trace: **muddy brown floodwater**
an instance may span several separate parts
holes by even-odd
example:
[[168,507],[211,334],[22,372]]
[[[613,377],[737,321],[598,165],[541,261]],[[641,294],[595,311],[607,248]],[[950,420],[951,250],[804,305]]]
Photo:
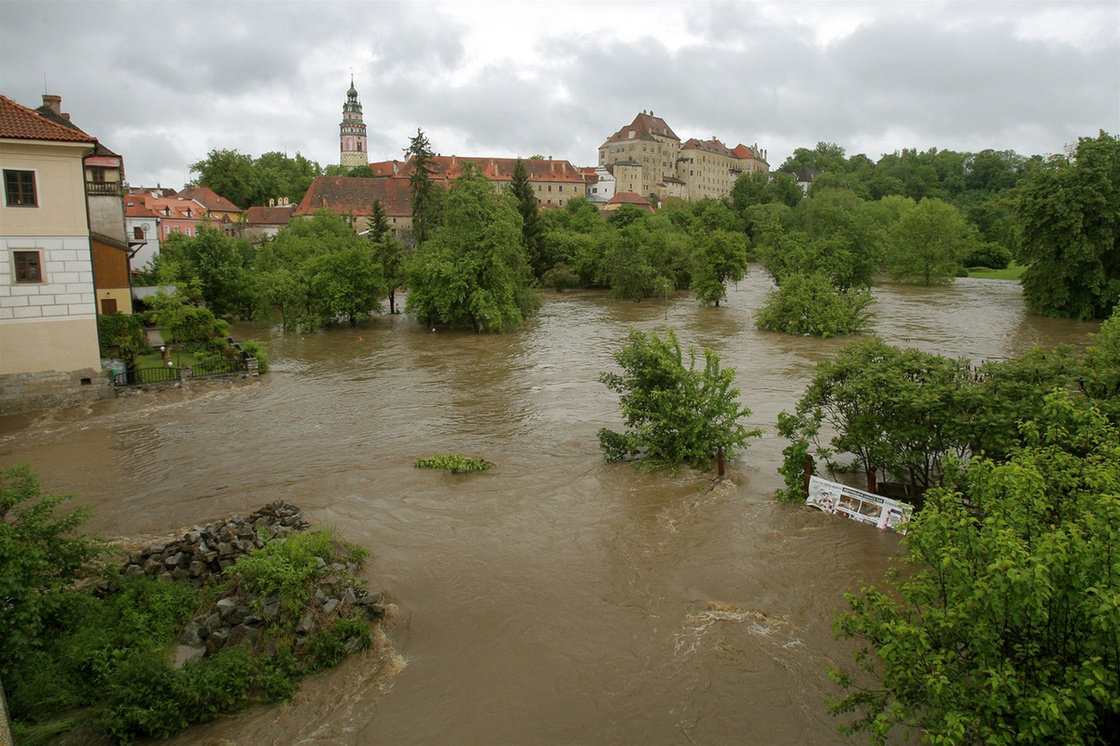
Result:
[[[818,364],[846,342],[763,334],[750,321],[770,285],[756,268],[719,309],[699,307],[689,294],[641,304],[608,300],[600,293],[545,294],[541,313],[505,337],[428,331],[405,316],[381,316],[360,326],[299,335],[259,325],[236,325],[234,335],[267,340],[274,371],[257,383],[132,396],[86,409],[0,418],[0,465],[29,460],[50,492],[77,492],[96,512],[90,528],[108,537],[159,534],[280,499],[299,505],[314,524],[332,527],[374,553],[366,571],[372,589],[383,589],[400,608],[384,649],[367,653],[303,684],[294,701],[192,729],[173,741],[178,744],[843,744],[821,702],[837,693],[824,674],[833,662],[850,663],[849,647],[833,639],[830,623],[845,591],[880,579],[899,540],[871,528],[775,501],[783,441],[773,430],[779,411],[792,408]],[[736,373],[743,400],[765,432],[729,470],[731,483],[707,493],[709,474],[644,474],[631,466],[604,464],[597,446],[597,429],[621,426],[616,397],[597,381],[631,325],[648,331],[674,326],[683,344],[713,347]],[[1099,325],[1028,316],[1017,283],[961,279],[949,288],[879,287],[876,331],[889,342],[980,362],[1062,342],[1083,346]],[[465,476],[415,469],[417,456],[456,453],[497,461],[497,470]]]

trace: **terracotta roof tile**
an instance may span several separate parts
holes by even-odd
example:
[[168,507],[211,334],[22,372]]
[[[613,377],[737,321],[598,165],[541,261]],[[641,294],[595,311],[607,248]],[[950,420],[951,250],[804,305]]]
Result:
[[380,199],[388,217],[411,217],[411,194],[407,179],[393,178],[318,177],[313,180],[304,197],[294,212],[298,216],[310,216],[320,209],[327,209],[338,214],[352,214],[356,216],[368,216],[374,199]]
[[177,194],[180,198],[193,200],[197,202],[208,210],[226,212],[243,212],[243,210],[208,187],[200,186],[198,187],[186,187]]
[[643,112],[638,114],[630,125],[622,128],[608,139],[605,144],[611,142],[654,139],[654,136],[670,138],[679,141],[679,137],[675,134],[662,118]]
[[70,142],[95,144],[95,139],[75,128],[67,127],[45,118],[33,110],[23,106],[0,94],[0,138]]
[[298,205],[292,204],[272,206],[250,206],[245,212],[245,223],[251,225],[288,225]]

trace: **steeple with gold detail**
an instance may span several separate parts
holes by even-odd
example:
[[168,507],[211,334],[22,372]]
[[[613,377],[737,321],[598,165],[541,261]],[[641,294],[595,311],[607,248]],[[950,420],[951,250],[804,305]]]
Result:
[[366,137],[366,126],[363,121],[362,107],[351,74],[351,84],[347,94],[347,100],[343,107],[343,117],[340,126],[340,165],[346,168],[351,168],[368,165]]

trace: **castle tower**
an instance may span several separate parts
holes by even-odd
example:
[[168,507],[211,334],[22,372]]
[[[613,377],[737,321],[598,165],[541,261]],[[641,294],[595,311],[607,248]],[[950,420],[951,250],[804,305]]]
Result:
[[342,167],[351,168],[368,165],[366,138],[366,126],[363,121],[362,107],[358,99],[358,94],[354,86],[353,77],[351,75],[351,85],[347,93],[347,100],[343,107],[343,117],[340,127],[340,163]]

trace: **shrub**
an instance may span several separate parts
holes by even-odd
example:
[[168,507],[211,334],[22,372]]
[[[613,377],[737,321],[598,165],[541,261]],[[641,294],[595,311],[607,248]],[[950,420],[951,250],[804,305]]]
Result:
[[262,341],[256,340],[246,340],[241,343],[241,347],[244,352],[258,361],[258,372],[261,374],[268,373],[270,366],[265,345]]
[[6,676],[32,653],[44,646],[48,633],[53,630],[72,602],[71,594],[65,592],[69,585],[86,574],[88,564],[104,553],[104,545],[98,540],[74,533],[88,520],[88,509],[82,508],[56,516],[56,508],[74,495],[42,496],[38,476],[25,464],[6,470],[0,469],[0,675]]

